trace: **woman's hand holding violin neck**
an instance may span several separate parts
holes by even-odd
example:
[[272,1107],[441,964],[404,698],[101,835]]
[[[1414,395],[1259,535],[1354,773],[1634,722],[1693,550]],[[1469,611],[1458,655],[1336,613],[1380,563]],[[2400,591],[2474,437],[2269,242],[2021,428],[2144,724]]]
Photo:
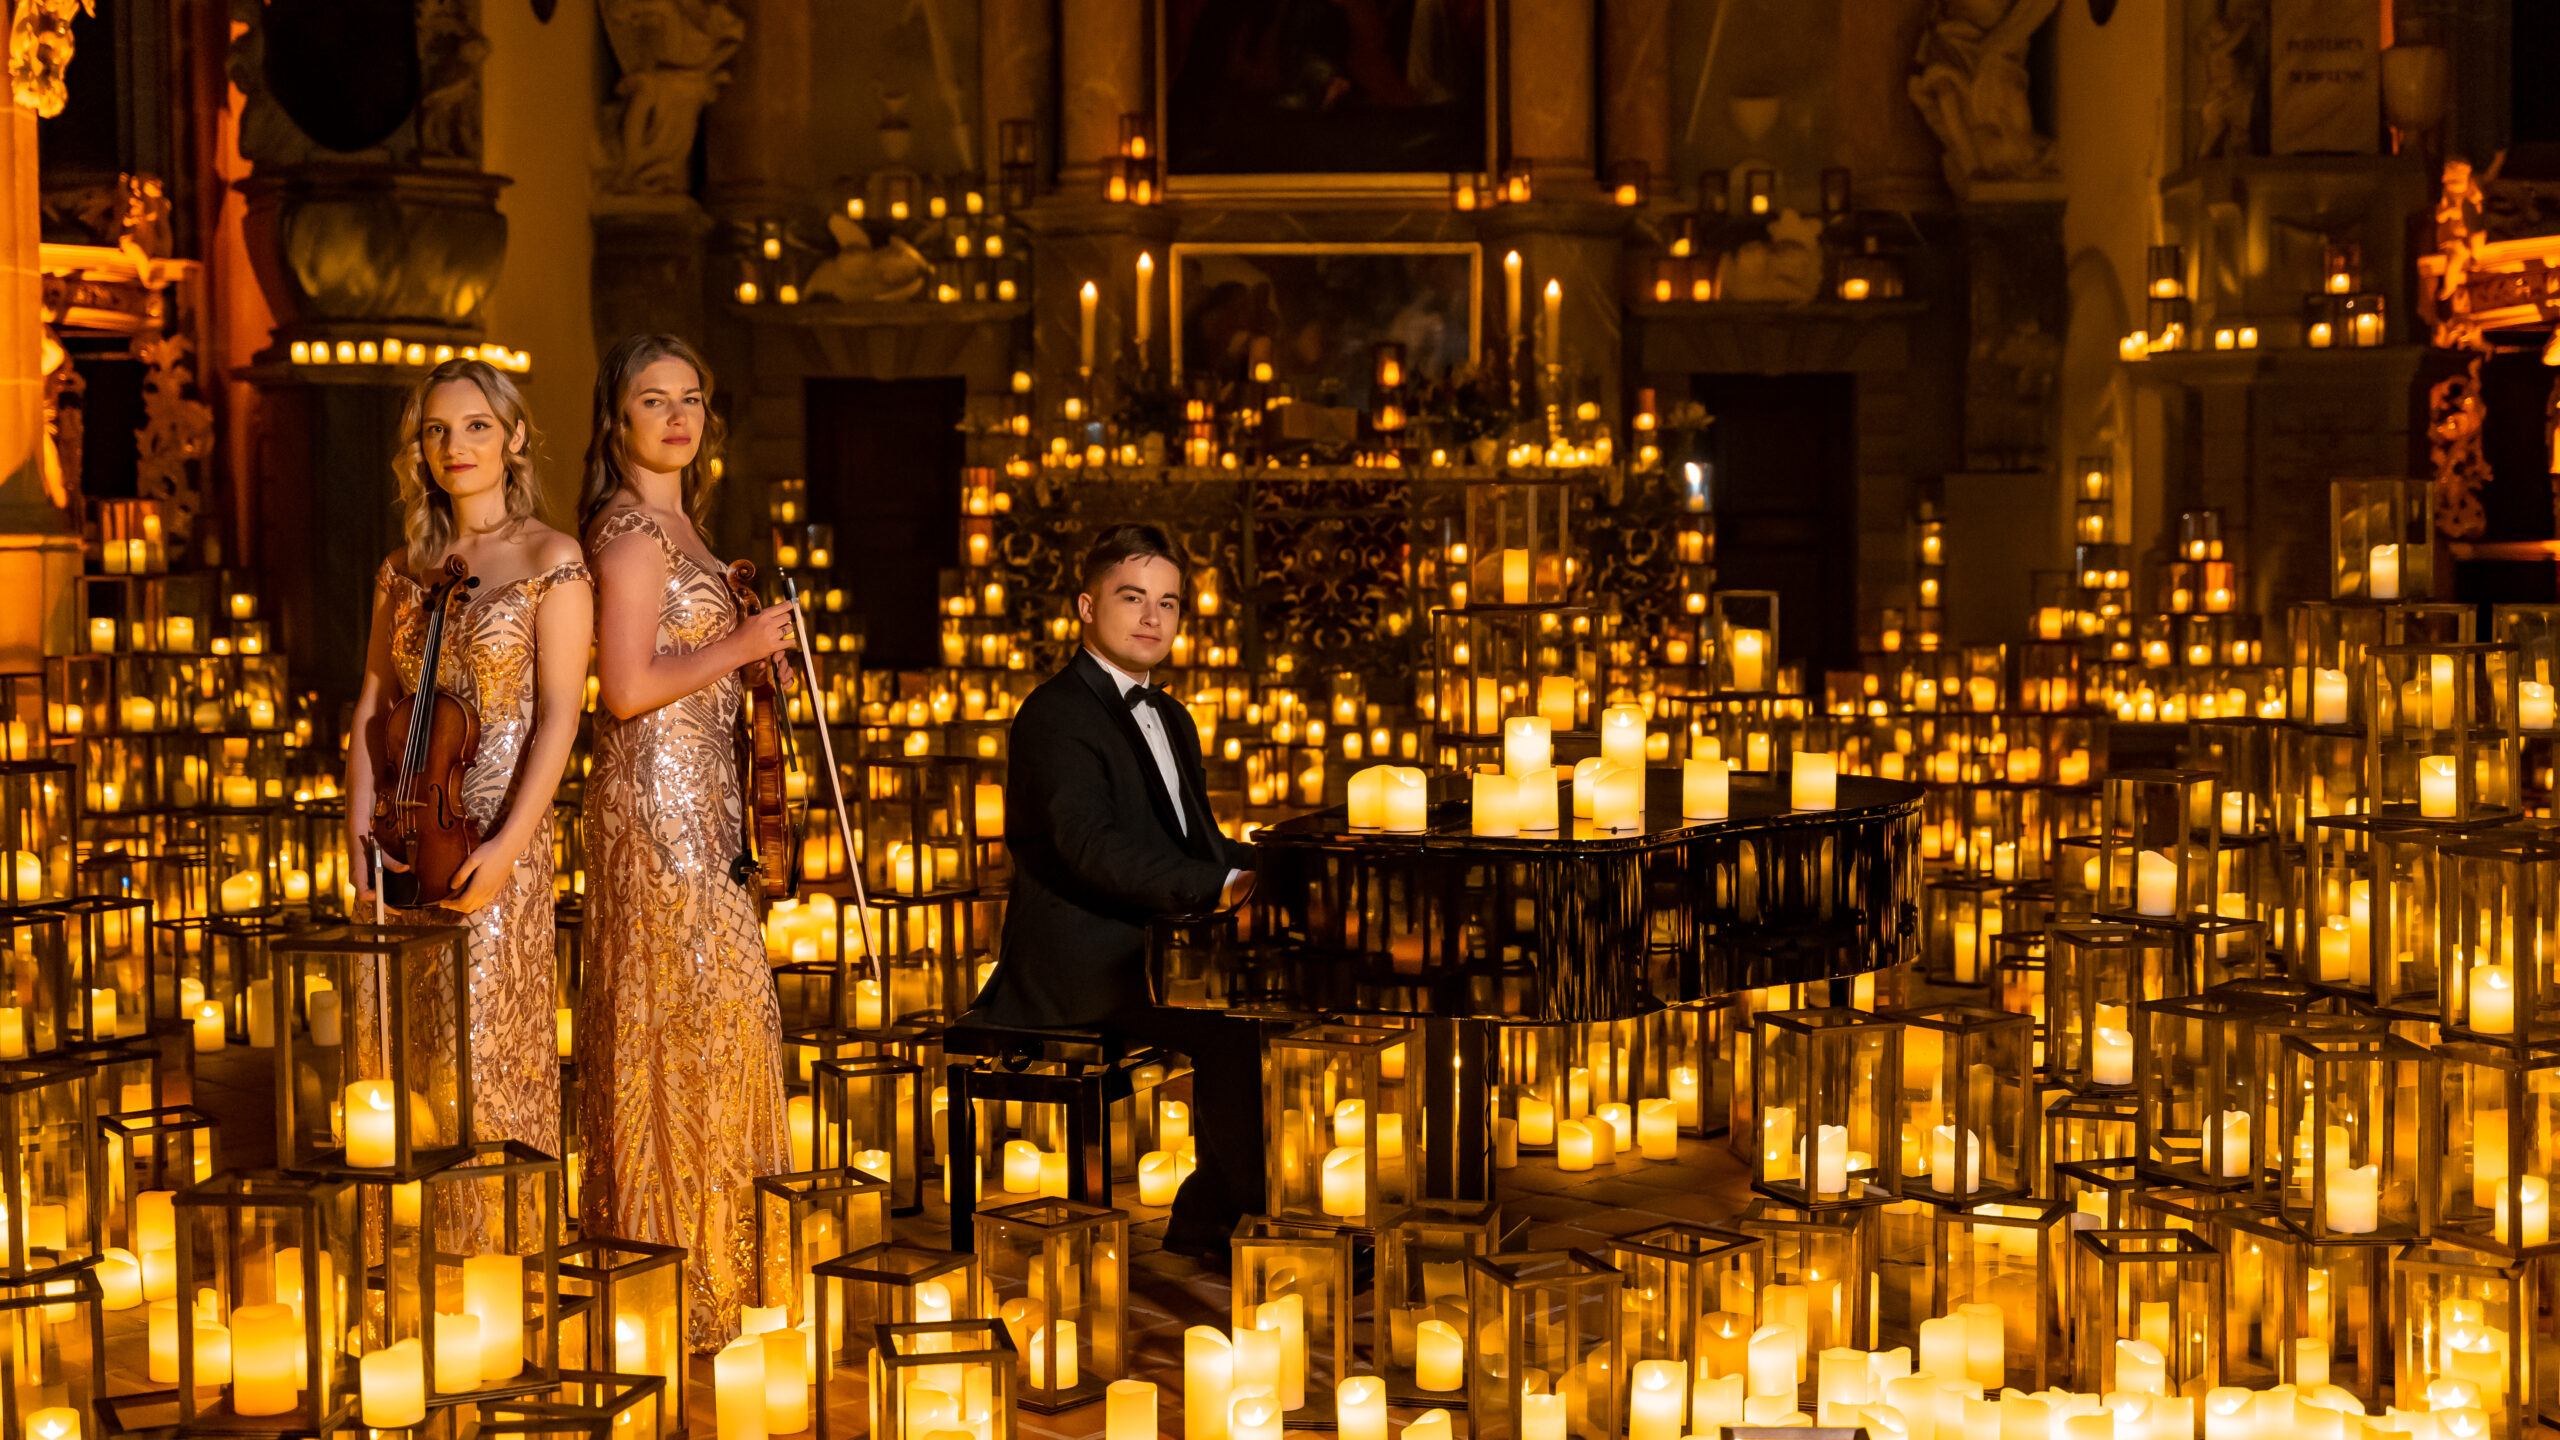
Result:
[[751,663],[796,648],[797,604],[785,602],[767,606],[742,621],[734,637],[744,650],[741,664]]

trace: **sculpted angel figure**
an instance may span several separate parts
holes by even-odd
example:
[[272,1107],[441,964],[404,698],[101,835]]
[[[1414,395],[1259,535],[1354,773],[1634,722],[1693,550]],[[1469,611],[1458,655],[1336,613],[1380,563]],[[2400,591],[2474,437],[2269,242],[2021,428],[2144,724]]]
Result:
[[2053,175],[2051,139],[2036,133],[2030,109],[2024,56],[2032,33],[2055,11],[2059,0],[1938,0],[1935,17],[1923,33],[1909,84],[1910,97],[1945,148],[1943,160],[1950,183],[1961,189],[1968,181],[2036,179]]
[[600,132],[604,153],[599,164],[604,191],[625,194],[679,193],[685,188],[685,168],[698,118],[728,78],[725,67],[744,39],[744,21],[725,0],[605,0],[602,9],[607,35],[622,73]]

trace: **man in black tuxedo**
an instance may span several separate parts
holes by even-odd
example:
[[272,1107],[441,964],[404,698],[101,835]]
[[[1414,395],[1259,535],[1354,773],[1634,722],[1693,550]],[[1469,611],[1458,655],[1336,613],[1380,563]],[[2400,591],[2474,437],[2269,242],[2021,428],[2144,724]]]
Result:
[[1104,530],[1085,559],[1077,604],[1084,646],[1066,668],[1033,690],[1014,715],[1006,798],[1007,838],[1015,868],[996,967],[972,1014],[991,1024],[1029,1028],[1096,1027],[1189,1056],[1194,1066],[1194,1127],[1199,1166],[1176,1198],[1165,1247],[1223,1264],[1235,1219],[1263,1208],[1259,1036],[1252,1021],[1156,1005],[1144,964],[1149,922],[1159,915],[1200,913],[1241,903],[1252,887],[1253,851],[1223,835],[1210,813],[1196,729],[1185,707],[1146,681],[1168,652],[1181,620],[1183,573],[1168,536],[1154,524],[1129,524]]

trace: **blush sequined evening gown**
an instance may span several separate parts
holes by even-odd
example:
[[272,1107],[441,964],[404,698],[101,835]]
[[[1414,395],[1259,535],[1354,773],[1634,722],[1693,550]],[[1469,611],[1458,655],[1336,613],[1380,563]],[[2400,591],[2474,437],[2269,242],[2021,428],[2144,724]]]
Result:
[[[739,1332],[739,1306],[755,1299],[754,1179],[789,1169],[779,1010],[753,900],[731,872],[742,841],[742,801],[735,740],[742,684],[734,672],[650,712],[623,720],[598,710],[585,801],[587,956],[576,1025],[579,1053],[583,1232],[687,1247],[688,1337],[696,1353],[718,1349]],[[739,613],[721,575],[706,569],[644,512],[624,509],[601,518],[587,543],[591,557],[618,543],[658,545],[668,571],[658,604],[657,653],[682,653],[715,642],[736,628]]]
[[[554,826],[548,807],[494,901],[468,916],[445,910],[392,910],[387,915],[397,924],[462,924],[468,931],[467,1039],[472,1081],[471,1140],[513,1139],[553,1157],[561,1154],[560,1084],[556,1058]],[[558,585],[593,583],[583,562],[569,561],[472,596],[448,613],[438,671],[438,687],[474,708],[481,726],[478,751],[463,780],[464,809],[485,837],[500,827],[514,802],[522,763],[536,728],[536,621],[543,602]],[[378,578],[378,602],[394,605],[393,656],[403,686],[414,693],[425,655],[427,590],[387,559]],[[437,1220],[441,1243],[470,1254],[494,1247],[493,1214],[483,1198],[463,1191]],[[433,1012],[423,1018],[439,1043],[454,1044],[455,1017]],[[426,987],[434,995],[450,993],[442,984]],[[526,1216],[538,1228],[538,1210]]]

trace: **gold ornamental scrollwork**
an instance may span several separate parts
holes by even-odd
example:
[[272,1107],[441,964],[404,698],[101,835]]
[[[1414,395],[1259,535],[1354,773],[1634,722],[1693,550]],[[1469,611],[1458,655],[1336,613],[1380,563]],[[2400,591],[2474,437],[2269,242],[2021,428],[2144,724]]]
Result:
[[14,103],[46,119],[60,114],[68,101],[65,76],[75,48],[71,24],[76,15],[95,15],[95,0],[14,0],[10,33],[10,66]]

